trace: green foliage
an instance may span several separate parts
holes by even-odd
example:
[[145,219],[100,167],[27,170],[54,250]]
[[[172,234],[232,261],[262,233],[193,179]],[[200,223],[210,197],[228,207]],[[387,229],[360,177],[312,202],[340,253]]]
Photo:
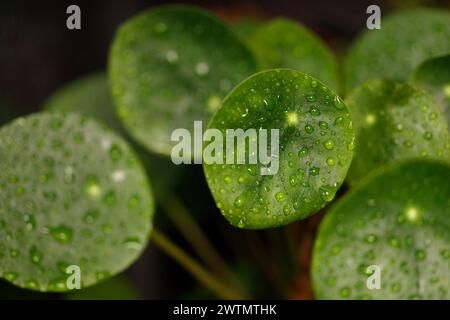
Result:
[[[450,267],[450,235],[448,231],[450,227],[450,167],[443,164],[422,160],[410,160],[378,173],[366,180],[339,201],[326,215],[320,226],[313,253],[312,271],[314,290],[317,298],[324,299],[449,299]],[[366,271],[369,265],[377,265],[381,267],[381,288],[377,290],[369,290],[365,284],[370,274]]]
[[405,159],[423,157],[439,159],[445,161],[450,160],[450,139],[445,119],[440,108],[428,94],[408,84],[401,84],[393,81],[378,79],[368,81],[355,89],[347,98],[346,102],[354,122],[356,137],[356,145],[354,158],[348,174],[348,180],[353,184],[378,167],[390,163]]
[[[279,171],[274,175],[260,175],[262,164],[241,164],[237,165],[203,164],[208,184],[218,207],[227,220],[234,226],[251,229],[269,228],[287,224],[308,217],[334,198],[335,193],[343,181],[352,158],[354,135],[349,114],[346,107],[339,97],[320,82],[303,73],[286,69],[277,69],[259,73],[245,80],[230,93],[212,119],[209,128],[219,129],[225,137],[227,129],[249,129],[256,128],[280,130]],[[248,157],[249,151],[248,142],[237,146],[237,150],[226,150],[235,154],[244,151]],[[270,152],[270,138],[268,138],[268,149]]]
[[450,129],[450,54],[442,57],[427,60],[416,69],[413,74],[412,79],[414,83],[430,92],[442,108],[445,115],[446,115],[447,125]]
[[283,18],[277,18],[261,25],[256,31],[253,36],[249,38],[249,42],[254,53],[257,58],[261,69],[280,68],[288,68],[300,71],[311,75],[324,83],[333,90],[337,91],[339,87],[337,65],[334,56],[322,41],[314,34],[299,23]]
[[442,10],[424,9],[416,9],[414,10],[406,10],[392,15],[382,20],[381,30],[367,30],[359,37],[351,48],[344,65],[345,86],[348,91],[365,81],[369,79],[383,77],[393,80],[402,81],[408,80],[411,74],[416,67],[427,59],[450,53],[450,13]]
[[122,25],[115,36],[110,52],[109,69],[110,83],[113,97],[120,119],[133,137],[148,149],[169,156],[173,144],[170,140],[172,131],[177,128],[192,128],[193,120],[201,120],[207,122],[224,97],[232,87],[256,70],[254,59],[251,53],[230,28],[209,14],[198,9],[186,6],[165,6],[154,10],[146,11],[132,18]]
[[81,282],[83,287],[92,285],[124,270],[138,257],[148,241],[153,213],[153,202],[149,184],[139,161],[126,142],[112,131],[92,120],[73,114],[69,115],[42,113],[18,119],[0,129],[0,213],[0,238],[5,240],[0,244],[0,273],[2,277],[18,286],[39,291],[66,291],[66,268],[70,265],[78,265],[82,273]]
[[151,180],[154,196],[158,201],[164,198],[167,192],[174,184],[182,173],[182,168],[173,164],[170,160],[148,152],[142,147],[131,140],[115,114],[115,110],[110,97],[107,78],[103,71],[85,76],[70,83],[54,93],[44,104],[44,109],[48,110],[68,113],[72,112],[93,118],[104,123],[129,140],[131,145],[138,155]]

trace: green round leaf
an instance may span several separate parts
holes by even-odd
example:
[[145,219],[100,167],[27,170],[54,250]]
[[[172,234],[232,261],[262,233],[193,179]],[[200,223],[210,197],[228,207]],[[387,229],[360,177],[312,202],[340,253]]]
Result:
[[[44,109],[53,111],[64,112],[72,112],[93,118],[107,125],[126,138],[129,137],[125,130],[116,116],[114,107],[110,98],[107,77],[102,71],[97,73],[90,74],[74,81],[68,84],[53,94],[44,104]],[[182,168],[173,164],[169,159],[150,153],[145,149],[129,139],[131,145],[138,155],[147,172],[152,184],[153,194],[157,200],[164,198],[168,190],[178,179],[182,172]]]
[[447,125],[450,129],[450,54],[445,56],[428,60],[419,66],[415,71],[412,77],[412,81],[417,85],[425,89],[433,95],[433,96],[442,108],[445,115],[446,115]]
[[194,120],[201,120],[207,122],[226,94],[232,87],[256,70],[254,59],[250,51],[240,40],[231,29],[209,14],[198,9],[186,6],[167,6],[147,11],[132,18],[120,27],[115,37],[110,51],[109,74],[113,98],[116,105],[119,117],[131,135],[144,146],[155,152],[170,155],[172,147],[171,136],[174,129],[181,128],[192,129]]
[[359,37],[351,49],[345,62],[344,71],[346,90],[350,90],[368,79],[381,77],[399,81],[404,81],[408,79],[415,68],[427,59],[450,53],[450,12],[430,9],[416,9],[399,12],[381,20],[381,30],[368,30]]
[[[450,166],[425,160],[410,160],[380,172],[368,179],[339,201],[326,215],[320,226],[313,251],[312,268],[313,285],[316,298],[323,299],[450,299],[450,183]],[[377,284],[377,280],[369,277],[380,275],[380,289],[368,289]]]
[[[227,220],[234,226],[251,229],[259,229],[280,226],[308,217],[332,200],[337,190],[343,181],[352,158],[352,150],[354,135],[349,114],[346,107],[339,97],[320,82],[303,73],[286,69],[264,71],[252,76],[233,89],[211,121],[209,128],[219,129],[226,138],[226,129],[256,130],[258,144],[261,140],[261,129],[268,129],[267,150],[258,147],[258,154],[262,150],[269,155],[276,154],[271,147],[272,137],[270,129],[279,130],[279,158],[273,157],[271,165],[262,165],[260,155],[256,164],[249,164],[249,143],[235,143],[235,150],[226,147],[225,155],[233,151],[235,156],[245,151],[246,164],[207,164],[204,160],[204,168],[208,184],[218,207]],[[279,170],[271,169],[272,175],[262,175],[262,167],[274,167],[274,159],[279,159]]]
[[124,130],[119,120],[117,119],[113,105],[111,101],[107,79],[106,75],[102,72],[96,72],[70,82],[51,95],[44,104],[44,109],[52,111],[65,112],[73,112],[90,117],[102,122],[123,135]]
[[75,265],[81,269],[81,287],[89,286],[120,272],[130,265],[140,254],[148,240],[152,224],[153,204],[150,187],[139,161],[126,142],[112,131],[92,120],[73,114],[41,113],[18,119],[0,129],[0,239],[0,276],[18,286],[38,291],[67,291],[66,281],[70,275],[66,273],[68,266]]
[[262,69],[277,68],[291,68],[309,74],[318,79],[334,90],[338,90],[338,78],[337,65],[333,55],[323,42],[314,34],[299,23],[283,18],[277,18],[260,26],[249,42],[257,58]]
[[397,83],[393,81],[378,79],[373,79],[356,88],[345,100],[352,116],[356,134],[356,145],[354,158],[348,174],[349,183],[355,183],[372,170],[387,163],[392,163],[403,159],[423,157],[439,159],[446,161],[450,159],[450,139],[445,119],[439,107],[430,95],[410,85]]

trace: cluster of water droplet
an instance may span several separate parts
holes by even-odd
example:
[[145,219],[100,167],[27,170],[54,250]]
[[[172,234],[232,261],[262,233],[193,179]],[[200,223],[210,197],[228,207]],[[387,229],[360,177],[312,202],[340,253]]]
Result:
[[[332,200],[345,175],[351,160],[354,140],[350,117],[342,100],[317,80],[296,71],[282,69],[258,74],[239,85],[225,101],[212,120],[210,128],[217,128],[224,131],[228,128],[241,128],[245,130],[250,128],[279,129],[280,134],[279,149],[279,171],[274,175],[260,176],[261,165],[243,164],[205,165],[206,176],[214,197],[221,212],[233,225],[243,228],[261,228],[281,225],[309,216]],[[248,145],[237,148],[245,148],[248,156],[249,149]]]
[[20,286],[35,290],[48,291],[66,291],[66,266],[78,265],[83,272],[82,279],[84,285],[89,285],[99,281],[97,274],[116,274],[137,257],[148,237],[153,209],[153,203],[144,172],[133,153],[122,139],[97,123],[80,116],[42,113],[19,119],[0,129],[0,214],[0,238],[5,239],[0,245],[0,276]]

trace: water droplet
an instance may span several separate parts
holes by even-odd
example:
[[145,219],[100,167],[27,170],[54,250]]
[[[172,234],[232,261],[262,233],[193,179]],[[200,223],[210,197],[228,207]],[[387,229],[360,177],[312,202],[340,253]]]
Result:
[[325,186],[321,186],[319,189],[320,195],[323,201],[328,202],[329,202],[334,199],[335,193],[335,189],[330,186],[326,185]]
[[242,196],[237,197],[234,202],[234,206],[237,208],[242,208],[244,206],[245,202],[245,198],[241,195]]
[[424,250],[420,249],[419,249],[415,251],[415,256],[416,260],[422,261],[423,260],[426,258],[426,252]]
[[313,176],[317,176],[320,172],[320,168],[316,167],[312,167],[309,171],[309,173]]
[[112,191],[107,192],[104,197],[103,200],[104,203],[109,206],[112,206],[116,204],[116,198],[115,191],[111,190]]
[[286,199],[286,195],[285,193],[280,191],[281,192],[277,192],[275,195],[275,197],[276,201],[281,202],[285,201]]
[[319,127],[322,129],[327,129],[328,127],[328,123],[324,121],[319,121]]
[[109,152],[111,160],[116,161],[120,159],[122,155],[122,152],[120,148],[117,144],[113,144],[110,149]]
[[424,131],[423,138],[427,140],[431,140],[432,138],[432,133],[427,131],[425,133]]
[[297,185],[298,185],[299,180],[297,176],[297,175],[294,174],[290,176],[289,181],[290,185],[293,187]]
[[310,95],[306,95],[305,97],[308,102],[315,102],[316,100],[316,99],[315,95],[311,94]]
[[241,219],[238,223],[238,227],[240,228],[244,228],[245,226],[245,224],[243,220]]
[[315,131],[314,130],[314,129],[312,125],[308,124],[306,124],[304,128],[307,133],[310,134]]
[[333,103],[335,107],[339,110],[343,110],[345,107],[345,106],[343,102],[340,97],[336,95],[333,100]]
[[333,149],[335,145],[335,141],[332,139],[327,139],[327,140],[323,142],[324,147],[328,150],[332,150]]
[[40,251],[34,246],[32,247],[31,248],[29,253],[30,257],[30,258],[33,264],[37,264],[41,263],[41,262],[43,258],[43,253]]
[[302,147],[300,151],[298,152],[298,156],[301,157],[303,157],[307,155],[309,151],[307,147]]
[[389,245],[395,248],[399,248],[401,244],[400,245],[400,241],[397,237],[393,236],[390,236],[389,239]]
[[339,293],[342,298],[348,298],[350,296],[351,292],[350,288],[348,287],[344,287],[340,289]]
[[373,234],[369,234],[364,237],[364,242],[371,244],[375,243],[376,241],[377,243],[377,236]]
[[14,282],[19,276],[19,274],[15,272],[7,271],[8,272],[4,272],[2,276],[4,279],[10,282]]
[[73,234],[73,230],[71,228],[64,225],[59,225],[59,226],[51,228],[50,229],[50,233],[54,240],[58,241],[58,242],[66,244],[72,241]]
[[313,116],[317,116],[321,114],[320,110],[316,107],[315,106],[311,106],[310,110],[310,114]]
[[335,164],[335,159],[331,157],[328,157],[326,161],[327,165],[332,166]]
[[99,217],[100,213],[98,210],[88,210],[85,214],[83,218],[83,220],[86,224],[90,224],[94,223],[97,219]]

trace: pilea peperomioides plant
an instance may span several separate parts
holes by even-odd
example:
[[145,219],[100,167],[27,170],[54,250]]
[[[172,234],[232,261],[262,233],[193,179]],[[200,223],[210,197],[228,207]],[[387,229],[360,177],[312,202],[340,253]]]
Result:
[[[170,134],[179,127],[191,130],[194,121],[201,121],[217,134],[227,135],[228,130],[241,130],[247,134],[236,145],[224,143],[213,149],[206,138],[202,149],[221,161],[202,163],[206,181],[218,209],[232,226],[243,229],[263,229],[279,227],[307,218],[323,209],[327,211],[314,244],[312,264],[312,280],[315,294],[318,299],[448,299],[450,295],[450,188],[450,136],[448,123],[450,18],[448,12],[421,10],[400,13],[385,20],[382,30],[363,35],[351,49],[344,66],[347,95],[344,100],[335,93],[342,87],[334,57],[316,36],[299,24],[283,18],[255,24],[242,33],[243,41],[233,30],[211,14],[197,8],[175,5],[149,10],[129,19],[117,31],[109,52],[108,75],[99,73],[77,80],[51,96],[44,104],[43,112],[14,120],[0,129],[0,276],[15,285],[37,291],[67,291],[68,266],[75,265],[82,269],[82,288],[88,287],[116,275],[138,258],[150,238],[218,296],[224,298],[241,298],[241,286],[207,244],[195,251],[210,269],[205,268],[152,226],[155,203],[167,208],[166,196],[180,170],[169,159],[174,144]],[[196,236],[187,239],[192,246],[206,239],[192,217],[184,211],[177,223],[179,229],[192,228]],[[263,150],[270,162],[238,162],[239,155],[261,155]],[[374,270],[381,272],[381,287],[370,290],[368,281]],[[250,144],[263,139],[263,132],[267,132],[267,144],[257,144],[262,150],[254,150]],[[180,205],[175,198],[170,198],[172,207]],[[410,19],[421,19],[420,29]],[[200,256],[207,251],[210,259]],[[345,180],[349,185],[339,190]]]

